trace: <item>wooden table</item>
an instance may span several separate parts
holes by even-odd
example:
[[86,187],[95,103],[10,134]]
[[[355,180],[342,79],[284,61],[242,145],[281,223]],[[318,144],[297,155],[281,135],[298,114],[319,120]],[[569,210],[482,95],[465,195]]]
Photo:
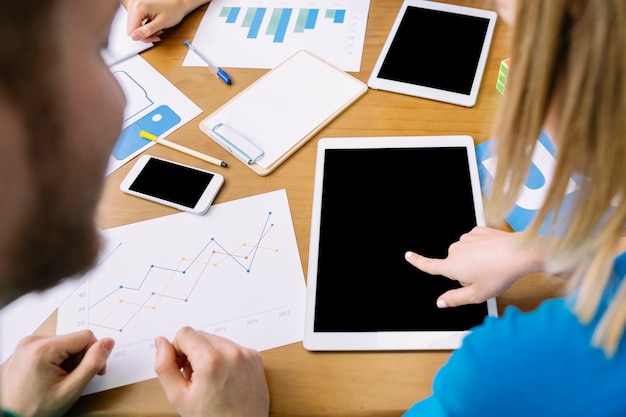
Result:
[[[318,138],[325,137],[426,135],[469,134],[479,143],[491,138],[492,121],[501,98],[495,87],[500,62],[508,56],[508,26],[502,21],[498,21],[477,103],[472,109],[388,92],[370,90],[267,177],[261,177],[236,160],[198,129],[200,121],[264,74],[268,70],[227,68],[234,81],[230,88],[205,69],[181,66],[187,51],[181,40],[192,39],[205,10],[205,5],[189,15],[180,25],[165,32],[161,42],[141,55],[203,110],[202,114],[172,134],[169,139],[228,161],[230,167],[222,171],[227,179],[215,202],[219,203],[284,188],[287,192],[303,267],[307,271],[315,154]],[[271,398],[271,416],[399,416],[415,402],[429,395],[434,374],[449,356],[450,351],[313,353],[304,350],[301,342],[263,352]],[[152,380],[82,397],[69,414],[134,415],[175,415],[157,380]],[[102,203],[96,217],[103,229],[175,213],[173,209],[122,194],[117,187],[132,164],[128,164],[107,177]],[[371,0],[361,71],[353,75],[366,83],[402,2],[398,0]],[[532,309],[542,300],[559,294],[562,285],[556,278],[537,275],[522,279],[498,300],[500,313],[510,304],[526,311]],[[149,153],[212,170],[221,169],[163,147],[155,146]],[[495,10],[495,0],[458,0],[453,3]],[[53,333],[56,318],[54,314],[38,332]]]

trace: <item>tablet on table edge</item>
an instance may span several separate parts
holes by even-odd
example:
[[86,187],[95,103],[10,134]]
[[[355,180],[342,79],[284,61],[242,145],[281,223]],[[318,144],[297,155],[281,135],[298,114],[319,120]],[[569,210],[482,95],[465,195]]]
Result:
[[318,142],[308,266],[305,329],[303,344],[307,350],[413,350],[454,349],[460,346],[464,336],[488,316],[497,316],[495,298],[481,304],[442,309],[436,307],[436,298],[448,289],[460,287],[457,282],[441,276],[431,276],[415,268],[405,260],[404,253],[409,250],[434,258],[445,258],[450,244],[477,225],[484,225],[482,201],[473,139],[469,136],[413,136],[408,137],[324,138]]

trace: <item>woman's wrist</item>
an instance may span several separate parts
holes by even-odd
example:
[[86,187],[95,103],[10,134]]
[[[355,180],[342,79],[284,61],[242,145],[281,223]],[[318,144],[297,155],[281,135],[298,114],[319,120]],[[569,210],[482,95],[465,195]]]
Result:
[[182,7],[185,12],[185,15],[189,14],[197,8],[205,4],[210,2],[210,0],[180,0],[181,4]]

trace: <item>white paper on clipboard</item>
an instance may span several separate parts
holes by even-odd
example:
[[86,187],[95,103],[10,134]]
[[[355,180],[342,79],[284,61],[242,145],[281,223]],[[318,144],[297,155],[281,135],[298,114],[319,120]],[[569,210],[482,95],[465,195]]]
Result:
[[[260,175],[267,175],[308,140],[367,91],[367,85],[354,77],[314,55],[306,51],[299,51],[259,79],[205,119],[200,124],[201,130]],[[252,150],[255,155],[247,155],[246,149]]]

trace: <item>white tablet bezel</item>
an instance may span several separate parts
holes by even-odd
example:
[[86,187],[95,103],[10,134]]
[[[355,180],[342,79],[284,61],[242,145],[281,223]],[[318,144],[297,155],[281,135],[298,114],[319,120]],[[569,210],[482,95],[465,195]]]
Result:
[[[425,0],[405,0],[403,3],[368,81],[368,86],[373,89],[377,89],[439,101],[473,108],[476,102],[478,93],[482,80],[498,14],[493,11]],[[396,36],[398,29],[408,7],[414,7],[484,18],[489,20],[487,31],[469,95],[403,82],[380,78],[378,75],[393,41]],[[429,42],[433,39],[415,40],[417,41]]]
[[[306,313],[303,345],[307,350],[316,351],[367,350],[445,350],[458,348],[468,331],[418,331],[386,332],[315,332],[314,327],[317,281],[317,272],[320,232],[320,222],[322,205],[325,156],[326,149],[346,149],[428,147],[466,147],[477,225],[485,225],[482,198],[473,139],[469,136],[407,136],[398,137],[323,138],[318,142],[316,163],[308,264]],[[487,315],[497,317],[496,298],[487,301]],[[346,261],[351,262],[350,257],[346,255]]]

